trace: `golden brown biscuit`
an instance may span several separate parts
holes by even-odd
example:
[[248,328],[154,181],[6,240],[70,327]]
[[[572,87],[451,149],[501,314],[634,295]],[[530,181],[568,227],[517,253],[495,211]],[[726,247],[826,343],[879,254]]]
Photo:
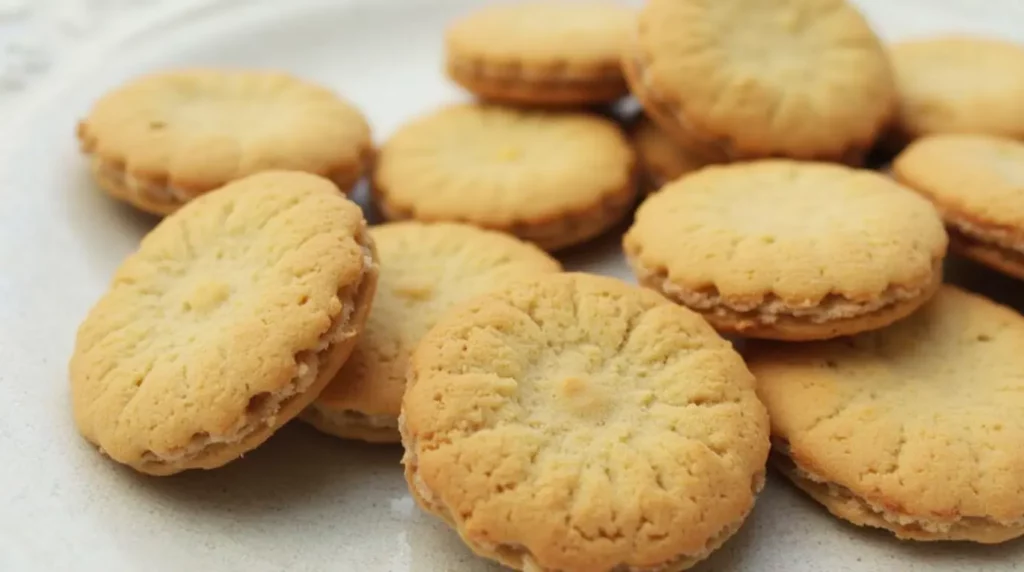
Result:
[[627,95],[628,89],[619,63],[624,46],[635,23],[635,10],[610,2],[549,2],[528,1],[493,5],[478,9],[454,23],[445,33],[447,75],[469,91],[488,100],[520,104],[543,105],[575,105],[608,103]]
[[793,482],[838,517],[858,525],[887,529],[902,539],[932,541],[953,539],[996,544],[1024,535],[1024,451],[1020,447],[1024,434],[1020,413],[1024,408],[1024,379],[1017,364],[1024,341],[1024,319],[1012,310],[950,286],[944,286],[931,302],[910,317],[887,328],[845,339],[806,344],[750,343],[746,357],[758,383],[758,392],[770,412],[773,441],[772,460]]
[[948,227],[953,250],[990,267],[1024,280],[1024,142],[992,136],[957,134],[926,136],[915,141],[897,157],[893,164],[893,174],[899,181],[930,199],[940,211]]
[[69,368],[74,417],[81,434],[112,459],[152,475],[167,475],[188,469],[220,467],[259,445],[315,398],[346,360],[364,324],[376,285],[377,262],[361,211],[326,179],[298,172],[267,172],[247,177],[193,201],[163,221],[144,238],[138,250],[120,265],[108,290],[80,326]]
[[388,220],[450,221],[463,222],[512,234],[550,251],[585,242],[613,226],[629,212],[637,195],[635,154],[618,126],[606,118],[584,113],[533,111],[479,104],[463,104],[446,107],[401,127],[382,147],[374,173],[374,201]]
[[891,70],[883,46],[860,13],[843,0],[790,0],[766,3],[760,0],[649,0],[640,13],[637,33],[622,62],[630,87],[654,121],[679,141],[694,139],[719,146],[732,159],[774,156],[859,162],[895,112],[896,100]]
[[420,339],[445,312],[462,301],[531,275],[560,271],[560,264],[537,247],[505,234],[456,223],[437,223],[399,222],[372,227],[370,233],[382,263],[374,304],[365,329],[348,361],[314,403],[303,412],[302,418],[326,433],[373,442],[399,442],[398,422],[409,356]]
[[777,160],[763,160],[706,168],[670,184],[641,205],[624,240],[625,253],[640,282],[701,313],[719,330],[751,337],[797,340],[823,339],[878,328],[906,316],[928,300],[939,285],[948,240],[938,213],[927,201],[878,173],[831,164]]
[[403,461],[410,490],[421,507],[447,521],[476,553],[518,570],[537,572],[679,571],[690,567],[724,543],[743,524],[762,485],[768,448],[768,420],[743,360],[699,315],[671,303],[655,293],[607,277],[568,273],[537,276],[467,303],[447,314],[422,340],[412,358],[400,425],[406,452]]
[[895,136],[904,141],[930,134],[947,133],[976,133],[1024,139],[1024,45],[996,39],[956,35],[947,35],[899,42],[891,47],[890,55],[894,70],[900,103]]
[[717,147],[702,145],[697,141],[689,141],[685,144],[680,143],[667,134],[651,120],[644,116],[632,127],[631,135],[644,178],[644,190],[648,192],[656,191],[666,184],[684,175],[700,169],[708,165],[727,162],[727,158]]
[[281,169],[303,171],[329,178],[344,192],[348,192],[368,167],[372,154],[371,130],[360,112],[328,90],[284,73],[245,70],[187,69],[150,74],[131,81],[100,98],[78,126],[78,138],[98,184],[112,196],[158,216],[169,214],[190,200],[234,180],[260,171]]

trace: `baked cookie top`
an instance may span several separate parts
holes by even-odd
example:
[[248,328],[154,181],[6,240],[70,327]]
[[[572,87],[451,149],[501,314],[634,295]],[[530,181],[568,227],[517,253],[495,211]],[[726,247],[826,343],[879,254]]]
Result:
[[979,133],[1024,138],[1024,45],[996,39],[957,35],[948,35],[900,42],[891,46],[890,53],[900,100],[899,124],[903,135],[913,137],[942,132]]
[[372,149],[369,126],[360,112],[329,90],[285,73],[250,70],[188,69],[155,73],[138,78],[101,97],[79,125],[78,136],[85,151],[123,171],[126,176],[167,185],[188,195],[208,191],[236,179],[259,171],[281,169],[303,171],[338,180],[354,179],[364,168]]
[[158,473],[162,467],[188,463],[225,447],[257,446],[248,439],[286,422],[279,414],[294,401],[311,401],[315,395],[306,394],[317,377],[318,355],[353,332],[348,327],[362,285],[376,268],[361,211],[325,179],[293,171],[256,174],[200,197],[157,225],[118,269],[108,289],[81,324],[69,368],[75,419],[83,435],[115,460]]
[[837,301],[868,303],[899,288],[912,291],[928,287],[948,245],[941,219],[932,205],[915,193],[877,173],[832,164],[781,160],[765,160],[704,168],[669,185],[640,205],[623,245],[632,263],[648,272],[663,273],[671,287],[702,295],[741,310],[767,303],[781,304],[790,308],[810,308]]
[[752,343],[745,354],[758,383],[758,392],[770,412],[773,436],[808,479],[831,485],[832,494],[852,495],[864,502],[863,512],[883,518],[888,524],[924,533],[956,533],[956,527],[987,530],[994,535],[999,527],[1013,527],[1024,533],[1024,454],[1020,446],[1024,436],[1022,419],[1024,384],[1017,361],[1024,341],[1024,319],[1013,310],[947,285],[922,310],[888,328],[840,340],[802,344]]
[[635,154],[618,126],[608,119],[585,113],[534,111],[479,104],[457,104],[437,111],[401,127],[381,148],[374,176],[374,192],[388,210],[408,216],[390,218],[414,218],[425,221],[451,220],[468,221],[480,226],[504,230],[520,225],[536,225],[602,209],[605,203],[629,200],[637,193],[634,182]]
[[421,338],[445,312],[462,301],[522,278],[541,273],[558,272],[561,265],[538,247],[505,234],[456,223],[436,223],[400,222],[371,227],[370,232],[382,263],[375,300],[366,327],[349,359],[333,381],[318,398],[316,405],[329,410],[352,410],[366,415],[399,417],[409,355]]
[[407,477],[420,501],[454,525],[475,550],[523,570],[634,570],[677,569],[708,554],[734,532],[750,510],[761,485],[768,448],[766,414],[754,391],[754,382],[738,354],[700,316],[652,292],[607,277],[568,273],[535,277],[510,288],[474,299],[446,316],[422,340],[412,359],[402,421]]
[[661,108],[660,113],[711,137],[734,156],[787,156],[802,159],[844,157],[849,151],[869,147],[895,109],[895,93],[891,71],[882,45],[862,15],[844,0],[791,0],[764,2],[757,0],[649,0],[640,13],[637,34],[627,54],[628,66],[636,66],[643,101]]
[[707,145],[703,145],[695,139],[683,143],[667,134],[651,120],[645,116],[640,118],[631,131],[631,137],[640,162],[645,172],[653,191],[683,175],[697,170],[710,164],[727,162],[727,158],[718,147]]
[[479,9],[453,23],[447,30],[445,40],[450,64],[476,66],[511,78],[536,79],[552,77],[591,79],[603,76],[622,81],[622,74],[619,61],[635,23],[636,12],[628,7],[611,2],[540,2],[534,1],[498,4]]
[[980,232],[991,236],[992,241],[1009,248],[1024,247],[1024,143],[1006,138],[982,135],[954,134],[940,134],[917,139],[893,161],[893,172],[900,181],[924,195],[935,203],[948,221],[974,234]]

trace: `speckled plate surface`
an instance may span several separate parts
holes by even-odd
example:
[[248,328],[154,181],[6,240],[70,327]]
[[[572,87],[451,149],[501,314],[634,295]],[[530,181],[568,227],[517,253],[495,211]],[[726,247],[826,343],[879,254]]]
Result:
[[[134,25],[105,31],[62,60],[9,111],[0,160],[0,397],[0,571],[31,570],[205,570],[254,572],[284,570],[407,571],[493,571],[497,568],[473,556],[448,529],[416,509],[401,477],[399,448],[367,446],[328,438],[298,424],[286,428],[261,448],[222,469],[162,479],[141,477],[104,459],[75,433],[71,419],[65,370],[77,324],[104,289],[113,270],[155,221],[110,200],[93,188],[73,138],[75,123],[100,93],[140,72],[187,64],[282,67],[337,89],[369,114],[378,142],[415,114],[466,96],[442,77],[441,34],[446,22],[479,2],[452,0],[431,2],[268,0],[172,4]],[[778,572],[1015,570],[1024,563],[1024,542],[997,547],[899,543],[885,533],[861,530],[838,521],[773,474],[751,518],[734,539],[696,570]],[[860,0],[860,4],[882,35],[890,39],[939,31],[962,30],[1024,40],[1024,7],[1016,0]],[[1020,284],[954,259],[949,270],[953,280],[1024,309]],[[566,255],[567,266],[628,278],[615,234]]]

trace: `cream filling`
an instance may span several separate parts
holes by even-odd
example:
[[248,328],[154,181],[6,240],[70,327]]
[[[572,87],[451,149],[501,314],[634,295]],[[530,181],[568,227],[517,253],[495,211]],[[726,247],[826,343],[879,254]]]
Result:
[[617,86],[625,83],[618,61],[614,66],[600,66],[577,70],[576,75],[570,67],[560,66],[557,73],[551,73],[550,66],[546,72],[543,67],[539,70],[520,65],[504,66],[489,65],[478,60],[451,62],[448,67],[454,74],[466,77],[472,77],[484,80],[505,82],[526,81],[534,85],[569,86],[582,88],[611,85]]
[[[141,197],[147,202],[173,208],[178,207],[201,195],[203,191],[197,192],[189,191],[172,185],[156,183],[130,174],[97,156],[93,155],[90,162],[93,171],[97,179],[105,180],[113,187],[128,194],[123,197],[127,199],[132,196]],[[344,192],[348,192],[359,175],[343,171],[336,173],[322,176],[329,179]]]
[[[841,319],[849,319],[877,312],[881,310],[922,296],[931,286],[931,282],[924,286],[910,287],[898,285],[890,286],[872,300],[862,302],[849,299],[841,295],[831,294],[820,300],[808,300],[798,304],[785,301],[773,294],[768,294],[759,300],[741,301],[724,299],[716,290],[696,291],[683,288],[671,282],[665,271],[649,272],[633,261],[634,266],[646,282],[650,282],[665,294],[687,306],[705,313],[726,317],[738,314],[745,314],[763,324],[772,324],[783,318],[796,318],[814,323],[824,323]],[[933,266],[933,276],[941,275],[941,261],[934,261]]]
[[[193,435],[188,444],[162,453],[147,450],[140,457],[147,463],[162,464],[173,463],[196,457],[210,447],[234,445],[241,442],[250,435],[276,423],[277,415],[289,400],[303,393],[316,382],[321,364],[321,357],[331,346],[348,338],[351,319],[356,309],[354,303],[343,303],[341,310],[327,330],[312,349],[299,351],[295,356],[297,366],[295,375],[286,386],[273,393],[260,393],[251,397],[244,416],[233,430],[221,435],[212,435],[207,432],[200,432]],[[368,245],[362,244],[363,262],[360,278],[353,284],[338,291],[339,300],[355,300],[367,275],[372,269],[374,262],[372,251]]]
[[362,412],[350,409],[338,410],[328,410],[315,403],[309,409],[306,415],[313,417],[312,421],[322,425],[336,428],[342,430],[352,427],[364,427],[374,429],[398,430],[398,420],[396,416],[367,414]]
[[944,214],[947,224],[966,237],[980,243],[996,248],[1013,252],[1024,257],[1024,244],[1021,240],[1020,233],[1004,229],[988,227],[976,224],[968,220],[946,212]]
[[776,462],[783,463],[791,469],[795,476],[818,486],[826,487],[828,496],[842,500],[855,502],[865,513],[877,515],[886,522],[898,528],[914,528],[937,535],[947,534],[959,527],[969,528],[979,526],[993,526],[1002,528],[1013,529],[1024,527],[1024,517],[1010,521],[998,521],[988,517],[968,516],[960,516],[951,521],[935,521],[901,512],[893,511],[882,505],[856,495],[852,490],[805,469],[795,462],[789,455],[788,444],[773,440]]

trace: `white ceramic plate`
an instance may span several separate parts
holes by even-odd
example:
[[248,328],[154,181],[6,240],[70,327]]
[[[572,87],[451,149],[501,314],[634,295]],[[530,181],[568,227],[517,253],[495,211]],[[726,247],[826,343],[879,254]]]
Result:
[[[442,77],[441,41],[444,24],[478,2],[332,2],[264,0],[174,7],[137,30],[118,30],[86,47],[14,113],[0,175],[0,362],[0,571],[30,570],[239,570],[452,571],[497,570],[465,549],[454,533],[414,507],[401,476],[398,447],[374,447],[327,438],[299,424],[288,427],[259,449],[222,469],[162,479],[141,477],[103,458],[74,432],[69,409],[65,369],[77,324],[104,289],[114,268],[155,221],[106,198],[91,185],[73,139],[75,123],[99,94],[141,72],[188,64],[282,67],[337,89],[368,113],[379,141],[415,114],[466,96]],[[698,570],[817,571],[1013,570],[1024,558],[1022,542],[991,548],[964,545],[899,543],[884,533],[860,530],[836,520],[774,475],[750,519],[738,534]],[[1021,7],[1014,1],[860,1],[881,33],[889,38],[946,30],[966,30],[1010,37],[1024,35]],[[618,253],[617,235],[572,253],[569,266],[628,277]],[[983,290],[1011,290],[1015,284],[971,267],[966,281]]]

